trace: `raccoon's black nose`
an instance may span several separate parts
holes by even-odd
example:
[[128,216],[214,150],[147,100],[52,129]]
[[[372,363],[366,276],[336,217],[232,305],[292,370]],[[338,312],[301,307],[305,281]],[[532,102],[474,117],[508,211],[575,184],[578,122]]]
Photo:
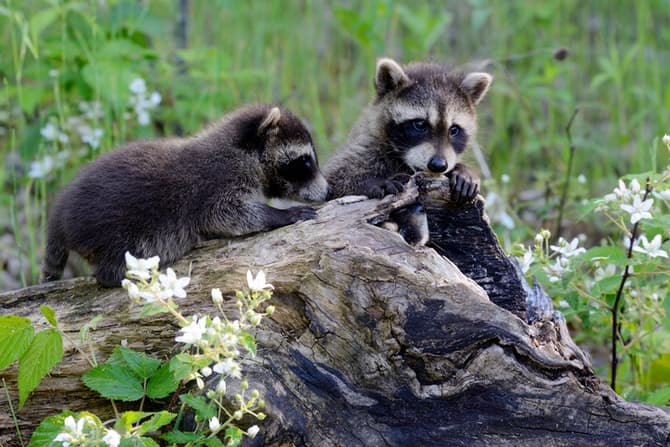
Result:
[[446,172],[447,168],[447,163],[443,158],[436,155],[431,158],[428,163],[428,168],[431,172],[436,173],[442,173]]

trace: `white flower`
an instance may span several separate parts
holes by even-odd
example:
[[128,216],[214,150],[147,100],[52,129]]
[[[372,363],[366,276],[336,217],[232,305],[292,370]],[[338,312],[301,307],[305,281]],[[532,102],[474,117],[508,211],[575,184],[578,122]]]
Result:
[[535,259],[534,255],[531,249],[525,249],[524,253],[522,258],[518,258],[520,262],[520,266],[523,273],[527,273],[530,267],[534,261]]
[[639,242],[641,243],[642,247],[638,245],[634,246],[633,250],[637,252],[644,253],[651,257],[662,257],[667,258],[668,256],[667,252],[661,249],[662,239],[660,234],[657,234],[650,243],[645,235],[640,236]]
[[222,395],[226,393],[226,387],[227,389],[226,383],[224,379],[221,379],[217,385],[216,390],[218,393],[222,394]]
[[605,278],[613,276],[616,274],[616,264],[607,264],[604,268],[599,266],[595,271],[594,276],[595,281],[599,281]]
[[553,264],[547,265],[544,269],[548,276],[548,280],[551,282],[556,282],[560,280],[563,274],[569,271],[569,259],[565,257],[558,257]]
[[646,200],[642,201],[639,195],[635,195],[633,198],[633,202],[632,205],[626,204],[621,204],[621,209],[627,212],[631,215],[631,223],[635,224],[642,219],[648,219],[652,217],[651,213],[649,212],[653,204],[653,199],[650,198]]
[[127,279],[123,279],[125,280],[122,280],[122,287],[127,290],[128,294],[131,299],[138,299],[141,297],[139,289],[136,284],[131,281]]
[[42,178],[47,176],[53,170],[55,166],[54,159],[50,156],[46,155],[43,159],[31,162],[30,167],[28,174],[29,178]]
[[157,106],[161,101],[162,100],[161,95],[157,92],[155,91],[151,93],[151,94],[148,101],[149,105],[153,107]]
[[662,142],[668,146],[670,146],[670,135],[665,134],[662,138]]
[[670,200],[670,189],[667,189],[659,192],[654,190],[652,194],[657,198],[664,200]]
[[249,289],[253,291],[261,291],[265,289],[274,289],[273,285],[265,282],[266,280],[265,274],[262,270],[258,272],[254,279],[253,275],[249,269],[247,272],[247,280]]
[[130,83],[129,87],[131,91],[139,96],[140,95],[145,93],[146,91],[146,84],[143,78],[136,78]]
[[569,303],[565,300],[561,300],[558,302],[558,306],[562,308],[566,308],[569,307]]
[[53,440],[63,442],[64,447],[69,447],[72,443],[79,442],[84,434],[83,431],[86,424],[94,421],[89,416],[85,416],[77,421],[71,416],[67,416],[64,421],[64,431],[58,434]]
[[569,243],[563,238],[559,236],[558,246],[554,245],[549,246],[554,251],[568,258],[578,255],[586,251],[583,247],[578,247],[579,243],[579,239],[575,238]]
[[[206,318],[202,318],[199,320],[197,315],[193,315],[191,323],[179,330],[184,334],[175,338],[176,341],[187,344],[192,344],[201,341],[203,335],[206,331]],[[216,372],[216,367],[214,369]]]
[[218,288],[213,288],[211,291],[212,301],[216,304],[220,304],[223,302],[223,298],[221,290]]
[[502,183],[509,183],[510,179],[510,176],[507,174],[502,174],[501,179]]
[[254,438],[258,433],[259,432],[259,428],[257,425],[253,425],[247,430],[247,434],[250,438]]
[[166,273],[159,276],[159,280],[162,289],[165,295],[175,296],[177,298],[182,298],[186,297],[186,293],[183,288],[187,286],[190,282],[190,277],[177,278],[175,272],[171,268],[167,268]]
[[49,141],[55,141],[58,135],[58,130],[54,124],[52,123],[47,123],[40,131],[40,133],[45,140]]
[[112,429],[108,429],[105,435],[102,440],[106,444],[111,447],[118,447],[119,444],[121,439],[120,435],[116,431]]
[[237,379],[241,378],[241,371],[239,363],[231,358],[227,358],[222,362],[220,362],[214,365],[213,370],[219,374],[226,374],[232,377]]
[[201,368],[200,372],[204,377],[208,377],[212,374],[212,370],[209,366]]
[[149,271],[158,268],[161,259],[157,256],[146,259],[136,258],[126,251],[125,256],[126,266],[128,270],[127,275],[131,275],[143,279],[147,280],[151,278],[151,275]]
[[587,180],[584,174],[579,174],[579,176],[577,178],[578,183],[583,184],[585,184]]
[[149,114],[146,111],[142,110],[138,113],[138,123],[142,126],[147,126],[150,122],[150,118]]
[[215,415],[213,418],[209,420],[209,429],[213,432],[217,431],[221,426],[221,425],[217,417]]

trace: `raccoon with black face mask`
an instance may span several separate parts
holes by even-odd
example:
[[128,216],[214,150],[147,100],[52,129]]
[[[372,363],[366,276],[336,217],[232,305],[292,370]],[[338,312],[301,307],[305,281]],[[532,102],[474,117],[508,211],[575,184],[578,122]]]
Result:
[[429,230],[426,212],[423,206],[419,203],[416,203],[397,209],[390,214],[388,220],[382,222],[379,226],[388,230],[399,233],[408,244],[415,246],[425,246],[429,239]]
[[254,105],[238,109],[195,136],[187,139],[168,139],[129,143],[103,156],[86,166],[58,197],[49,216],[44,278],[48,281],[60,278],[70,250],[74,250],[95,266],[95,278],[104,286],[119,286],[125,274],[125,251],[140,257],[160,256],[162,265],[171,264],[202,240],[219,237],[231,237],[276,228],[315,217],[315,210],[307,205],[283,209],[273,208],[266,203],[267,199],[276,197],[307,202],[325,201],[328,189],[327,182],[319,170],[310,134],[298,118],[288,111],[267,105]]
[[479,182],[478,177],[458,160],[477,133],[475,108],[484,97],[492,81],[492,76],[483,72],[459,73],[436,63],[411,63],[403,67],[392,59],[384,58],[377,62],[374,80],[376,97],[363,112],[350,134],[344,147],[333,156],[324,169],[330,188],[330,197],[334,198],[353,194],[378,198],[401,191],[408,176],[418,171],[448,176],[451,187],[451,200],[457,204],[471,200],[478,192]]

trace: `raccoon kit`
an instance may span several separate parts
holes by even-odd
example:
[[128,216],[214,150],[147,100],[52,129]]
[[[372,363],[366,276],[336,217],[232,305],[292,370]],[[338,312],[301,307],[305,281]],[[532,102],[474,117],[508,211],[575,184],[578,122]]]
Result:
[[404,67],[391,59],[385,58],[378,61],[374,79],[376,97],[363,112],[350,134],[344,147],[333,156],[324,169],[333,198],[353,194],[377,198],[399,192],[410,174],[420,171],[436,174],[446,174],[450,181],[453,202],[460,203],[473,199],[478,190],[478,178],[459,161],[460,156],[477,133],[475,106],[484,98],[493,76],[482,72],[462,73],[452,71],[445,66],[431,63],[411,63]]
[[379,225],[385,229],[399,233],[408,244],[416,246],[425,246],[429,239],[429,230],[426,212],[423,206],[419,203],[415,203],[395,210],[391,213],[388,220]]
[[328,189],[327,182],[319,170],[310,134],[295,115],[285,110],[266,105],[255,105],[241,108],[227,115],[223,119],[191,138],[155,140],[130,143],[104,155],[84,168],[72,183],[60,193],[49,217],[44,278],[48,281],[60,278],[70,250],[74,250],[95,266],[95,277],[103,286],[118,286],[125,275],[125,251],[141,257],[160,256],[163,265],[171,263],[182,256],[198,242],[209,238],[237,236],[275,228],[315,217],[315,210],[308,206],[295,206],[285,209],[274,208],[265,203],[268,198],[283,198],[305,202],[325,201]]

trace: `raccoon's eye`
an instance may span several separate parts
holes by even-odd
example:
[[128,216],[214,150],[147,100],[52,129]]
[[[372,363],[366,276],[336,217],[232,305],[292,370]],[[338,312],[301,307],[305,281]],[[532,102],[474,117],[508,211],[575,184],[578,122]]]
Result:
[[279,174],[287,180],[298,182],[306,181],[313,177],[314,165],[314,161],[310,155],[304,155],[283,165],[279,169]]
[[415,119],[415,120],[410,121],[412,130],[418,133],[424,133],[428,131],[429,127],[428,123],[426,120],[420,119]]
[[449,137],[453,138],[459,135],[461,131],[461,128],[457,125],[453,125],[448,128]]

